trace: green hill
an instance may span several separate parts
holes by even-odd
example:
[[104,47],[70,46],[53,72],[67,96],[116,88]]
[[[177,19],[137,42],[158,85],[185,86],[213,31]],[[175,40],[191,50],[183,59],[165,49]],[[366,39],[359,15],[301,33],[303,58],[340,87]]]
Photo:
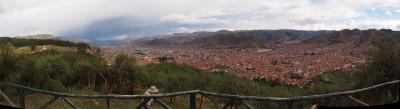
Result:
[[56,39],[56,37],[50,34],[35,34],[37,35],[33,35],[19,36],[14,37],[17,39]]

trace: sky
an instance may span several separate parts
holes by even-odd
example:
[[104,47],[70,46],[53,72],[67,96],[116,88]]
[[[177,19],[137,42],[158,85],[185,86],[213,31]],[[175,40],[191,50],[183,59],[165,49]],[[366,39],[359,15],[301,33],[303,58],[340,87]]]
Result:
[[363,29],[384,29],[400,30],[400,0],[0,0],[0,36],[14,36],[36,34],[51,34],[68,37],[77,36],[92,39],[106,40],[109,39],[122,39],[128,37],[136,37],[179,32],[210,31],[214,31],[223,29],[228,30],[276,29],[318,30]]

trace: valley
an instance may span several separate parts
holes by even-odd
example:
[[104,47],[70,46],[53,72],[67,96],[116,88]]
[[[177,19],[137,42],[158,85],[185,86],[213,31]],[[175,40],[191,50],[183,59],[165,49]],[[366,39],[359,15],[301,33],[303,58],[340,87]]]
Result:
[[[246,45],[234,47],[220,47],[233,45],[237,42],[231,42],[223,40],[226,43],[218,43],[220,38],[215,37],[227,37],[226,34],[196,38],[191,41],[171,46],[159,47],[163,44],[156,46],[149,45],[145,46],[124,46],[104,47],[104,56],[110,59],[120,52],[124,52],[138,58],[138,63],[142,65],[164,61],[190,65],[195,68],[210,71],[220,71],[233,73],[242,77],[251,78],[264,78],[270,80],[275,80],[283,82],[289,85],[299,86],[303,86],[311,83],[313,78],[329,71],[338,70],[346,70],[348,71],[355,70],[354,68],[367,62],[368,60],[367,52],[372,49],[371,40],[377,37],[382,36],[386,37],[392,34],[383,30],[341,30],[343,31],[327,32],[314,37],[304,38],[292,38],[298,35],[287,34],[285,39],[279,40],[267,40],[262,42],[271,42],[270,47],[248,46],[249,45],[257,45],[260,41],[248,41]],[[201,42],[195,43],[189,43],[200,39],[207,39],[211,41],[205,41],[207,47],[201,46],[197,46]],[[240,34],[250,34],[255,31],[237,33],[236,36],[240,36]],[[252,36],[262,38],[272,36],[254,35]],[[247,39],[239,38],[242,41]],[[215,42],[214,45],[208,42]],[[265,31],[265,33],[270,33],[270,31]],[[236,33],[228,33],[228,35]],[[214,46],[219,44],[219,47]],[[259,31],[254,32],[259,33]]]

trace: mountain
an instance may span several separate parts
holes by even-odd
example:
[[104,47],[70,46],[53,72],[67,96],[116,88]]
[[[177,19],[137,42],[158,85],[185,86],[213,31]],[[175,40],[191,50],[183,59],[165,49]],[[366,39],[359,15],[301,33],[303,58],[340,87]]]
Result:
[[220,34],[208,37],[198,38],[184,44],[187,45],[196,47],[207,48],[251,48],[264,47],[268,47],[271,45],[269,41],[264,37],[262,37],[246,34],[231,33],[228,33],[224,34]]
[[213,35],[220,34],[227,32],[226,30],[223,30],[215,32],[210,32],[202,31],[190,33],[175,33],[168,35],[160,35],[149,37],[138,38],[132,39],[124,39],[126,40],[130,40],[130,45],[139,46],[155,46],[159,47],[174,46],[188,42],[198,38],[208,37]]
[[308,44],[323,45],[329,46],[330,45],[343,43],[341,44],[353,44],[358,46],[361,45],[366,45],[370,44],[371,41],[377,38],[384,37],[399,37],[400,33],[399,31],[395,31],[384,29],[378,30],[374,29],[366,30],[352,29],[354,30],[345,29],[344,30],[331,32],[327,33],[321,34],[318,36],[304,41],[304,43]]
[[190,47],[195,47],[216,48],[222,48],[241,47],[245,48],[262,47],[269,47],[275,44],[279,44],[288,41],[300,41],[305,40],[330,31],[313,31],[291,30],[248,30],[232,31],[223,30],[215,32],[205,32],[183,33],[177,33],[161,37],[155,37],[151,38],[139,39],[132,40],[132,45],[141,46],[164,47],[183,47],[181,46]]
[[335,44],[353,44],[357,46],[360,45],[368,45],[370,41],[378,37],[384,36],[388,36],[392,37],[400,35],[399,31],[394,31],[385,29],[377,30],[376,29],[364,30],[355,29],[351,30],[347,29],[336,31],[321,30],[317,31],[297,30],[292,30],[285,29],[281,30],[240,30],[232,31],[224,30],[213,32],[202,31],[198,32],[188,33],[177,33],[166,35],[161,35],[146,37],[129,37],[125,39],[121,40],[106,40],[102,41],[94,40],[90,40],[90,43],[98,45],[119,45],[136,46],[159,47],[164,47],[168,48],[175,47],[189,47],[212,48],[243,48],[272,47],[278,44],[306,44],[322,46],[327,46]]

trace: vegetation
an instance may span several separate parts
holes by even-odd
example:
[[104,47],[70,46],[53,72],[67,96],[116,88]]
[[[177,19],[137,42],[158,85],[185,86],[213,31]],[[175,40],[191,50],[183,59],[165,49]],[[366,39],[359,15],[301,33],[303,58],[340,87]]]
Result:
[[[193,68],[189,66],[180,64],[164,62],[140,66],[136,64],[136,59],[126,54],[122,53],[117,56],[114,63],[110,65],[103,60],[101,56],[101,51],[97,50],[90,52],[91,48],[86,44],[77,44],[69,42],[50,40],[30,40],[22,39],[2,38],[0,48],[0,81],[15,83],[31,87],[48,90],[68,92],[74,90],[82,90],[102,93],[127,94],[142,94],[147,87],[154,85],[160,88],[162,92],[172,92],[197,89],[221,93],[232,94],[262,96],[287,97],[294,96],[327,93],[349,90],[368,86],[392,80],[398,80],[400,67],[400,44],[394,40],[386,39],[381,39],[373,43],[376,47],[371,53],[371,57],[368,64],[360,66],[359,70],[352,72],[344,71],[340,70],[327,72],[319,77],[315,78],[313,83],[304,87],[295,87],[282,84],[278,81],[272,81],[261,79],[254,79],[242,78],[227,72],[208,72]],[[53,45],[69,47],[75,47],[77,51],[64,50],[60,49],[49,49],[41,51],[37,51],[36,45]],[[320,104],[338,104],[336,103],[349,104],[342,100],[332,99],[319,101]],[[19,53],[15,51],[22,47],[27,47],[30,52],[26,53]],[[256,106],[263,107],[277,106],[264,103],[260,103]],[[367,100],[371,99],[372,95],[362,98]],[[210,100],[222,101],[216,98]]]
[[58,40],[50,39],[20,39],[5,37],[0,37],[0,44],[11,44],[16,47],[24,47],[24,46],[28,47],[32,47],[34,49],[33,45],[34,46],[45,45],[56,45],[60,46],[69,47],[86,48],[90,46],[89,45],[85,43],[75,43],[67,41]]
[[373,84],[378,84],[384,82],[395,80],[399,80],[400,78],[400,45],[398,37],[383,37],[385,38],[380,38],[375,40],[372,42],[376,48],[376,49],[370,52],[370,62],[360,68],[360,72],[366,73],[364,74],[366,75],[359,75],[363,81],[362,82],[361,87],[367,86]]

